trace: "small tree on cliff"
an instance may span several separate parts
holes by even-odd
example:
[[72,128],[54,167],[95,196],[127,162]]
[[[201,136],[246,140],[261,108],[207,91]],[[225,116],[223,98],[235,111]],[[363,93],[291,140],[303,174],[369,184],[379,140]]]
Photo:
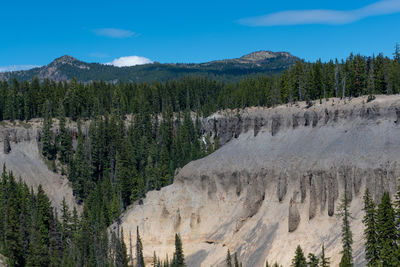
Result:
[[239,267],[240,265],[237,257],[237,253],[235,253],[234,256],[234,265],[235,267]]
[[329,267],[330,265],[329,258],[326,257],[325,252],[325,247],[323,243],[322,246],[322,250],[320,258],[320,267]]
[[306,259],[302,250],[300,246],[301,245],[298,245],[295,252],[295,256],[292,260],[292,267],[306,267],[307,265]]
[[377,224],[377,251],[379,259],[379,263],[383,266],[398,266],[398,260],[396,256],[397,250],[398,249],[396,241],[397,239],[397,230],[395,224],[395,214],[390,198],[389,193],[385,192],[382,197],[381,202],[378,206],[376,218]]
[[54,146],[52,142],[52,134],[51,130],[52,124],[52,118],[50,110],[50,105],[49,101],[46,101],[45,108],[45,114],[43,122],[42,139],[42,154],[49,160],[53,158],[54,154]]
[[226,262],[226,266],[228,267],[232,267],[232,260],[229,248],[227,252]]
[[177,233],[175,236],[175,246],[174,261],[174,265],[172,266],[179,267],[184,267],[186,266],[183,252],[182,243],[180,236]]
[[136,267],[145,267],[144,262],[143,252],[143,248],[139,232],[139,228],[137,226],[137,234],[136,251]]
[[375,204],[370,194],[368,189],[366,189],[363,199],[364,199],[364,207],[363,209],[365,213],[363,220],[364,226],[365,226],[364,231],[364,236],[366,241],[365,244],[365,257],[367,261],[367,266],[376,266],[378,260],[377,243],[376,220],[376,211]]
[[308,255],[308,259],[307,266],[312,267],[319,267],[319,258],[314,255],[316,254],[310,253]]
[[346,193],[345,193],[338,210],[338,216],[342,217],[342,244],[343,248],[341,252],[342,256],[339,266],[342,267],[352,267],[353,265],[352,252],[352,246],[353,242],[351,229],[350,226],[351,212],[350,214],[349,208],[350,204]]

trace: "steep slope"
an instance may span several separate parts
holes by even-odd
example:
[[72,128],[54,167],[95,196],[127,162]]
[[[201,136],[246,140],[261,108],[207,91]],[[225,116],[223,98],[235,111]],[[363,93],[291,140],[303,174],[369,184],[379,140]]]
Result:
[[35,189],[41,184],[44,190],[47,194],[52,202],[53,206],[60,210],[62,200],[64,197],[69,207],[77,206],[70,186],[66,177],[56,173],[52,172],[44,162],[40,155],[38,143],[42,124],[40,120],[32,120],[27,123],[17,122],[14,124],[4,121],[0,124],[0,163],[2,167],[4,163],[8,171],[12,171],[16,179],[20,178],[27,183],[27,185]]
[[82,82],[87,82],[97,80],[103,80],[108,82],[129,81],[146,82],[167,80],[189,75],[215,76],[220,79],[225,79],[234,80],[247,75],[268,74],[278,73],[283,71],[300,59],[286,52],[259,51],[236,59],[231,59],[198,64],[162,64],[158,63],[134,66],[130,67],[118,67],[96,63],[86,63],[67,55],[56,59],[51,63],[42,67],[24,71],[20,71],[0,73],[0,80],[11,80],[15,78],[22,80],[30,80],[36,76],[41,80],[46,78],[57,81],[69,80],[73,77]]
[[141,205],[134,205],[121,217],[127,245],[130,231],[134,241],[136,225],[141,229],[145,256],[150,259],[154,251],[162,257],[167,254],[171,256],[174,248],[173,237],[176,232],[181,234],[188,266],[222,266],[228,249],[237,253],[245,266],[265,266],[265,259],[288,267],[297,245],[301,245],[306,253],[320,254],[321,245],[325,243],[327,256],[331,258],[332,266],[337,266],[340,259],[340,220],[335,214],[339,201],[345,190],[352,199],[351,209],[354,219],[351,224],[354,235],[354,255],[356,266],[365,266],[363,249],[362,198],[365,188],[369,188],[377,201],[386,189],[393,194],[397,187],[397,179],[400,175],[400,96],[379,96],[369,104],[366,97],[349,100],[331,99],[306,109],[306,103],[290,106],[280,106],[272,109],[260,108],[247,109],[239,113],[225,111],[203,120],[204,129],[212,133],[215,128],[224,146],[207,157],[190,163],[180,170],[173,184],[159,191],[149,192]]

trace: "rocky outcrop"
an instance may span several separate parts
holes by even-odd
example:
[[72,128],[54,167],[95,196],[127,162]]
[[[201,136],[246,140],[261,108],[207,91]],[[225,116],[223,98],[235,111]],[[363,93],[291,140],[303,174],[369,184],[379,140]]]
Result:
[[141,205],[133,205],[121,218],[124,233],[134,233],[137,225],[142,231],[145,256],[151,259],[154,250],[159,255],[172,254],[174,248],[173,239],[175,233],[179,231],[183,240],[185,255],[190,266],[222,266],[228,249],[237,254],[245,266],[265,266],[265,259],[288,266],[298,244],[305,252],[319,255],[321,244],[325,243],[327,256],[331,258],[332,266],[337,266],[340,259],[340,220],[335,214],[340,198],[346,193],[351,199],[351,211],[354,219],[351,223],[354,238],[355,266],[365,266],[363,245],[362,202],[363,193],[367,187],[377,202],[385,191],[395,194],[400,176],[400,127],[397,122],[400,105],[400,96],[379,96],[367,104],[366,97],[349,100],[332,99],[307,107],[306,103],[279,106],[274,108],[250,108],[240,112],[222,111],[202,120],[203,131],[217,137],[222,147],[207,157],[190,163],[183,167],[176,176],[174,184],[159,191],[149,192]]
[[[6,165],[7,171],[12,171],[16,178],[21,178],[30,187],[35,189],[41,184],[52,202],[53,206],[60,210],[63,197],[70,207],[76,206],[79,212],[81,209],[76,203],[69,183],[67,177],[51,171],[46,164],[40,154],[40,134],[42,126],[41,120],[37,119],[33,119],[27,122],[16,121],[12,123],[7,121],[3,121],[0,127],[0,136],[4,136],[0,143],[4,148],[0,152],[0,166]],[[56,120],[53,129],[54,133],[58,130]]]
[[297,209],[295,201],[294,202],[292,198],[289,205],[288,228],[288,231],[291,232],[295,231],[297,228],[300,222],[300,214],[298,209]]
[[3,136],[3,150],[4,154],[9,154],[11,150],[10,142],[9,139],[9,135],[6,133],[4,133]]

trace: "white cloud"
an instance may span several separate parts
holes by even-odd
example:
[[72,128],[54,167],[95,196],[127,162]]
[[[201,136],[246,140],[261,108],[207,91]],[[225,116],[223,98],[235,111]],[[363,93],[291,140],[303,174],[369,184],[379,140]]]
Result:
[[113,28],[99,28],[92,31],[97,35],[112,38],[128,38],[132,37],[136,35],[135,32],[128,30]]
[[107,65],[111,65],[119,67],[131,66],[147,64],[152,63],[154,62],[149,59],[144,57],[136,56],[128,56],[126,57],[122,57],[115,59],[111,62],[105,63]]
[[36,65],[12,65],[8,66],[0,66],[0,72],[8,72],[13,71],[28,70],[34,68],[40,67],[42,66]]
[[269,14],[262,16],[246,18],[239,20],[239,23],[248,26],[267,26],[290,25],[315,24],[328,24],[333,25],[348,24],[368,17],[391,14],[400,12],[400,0],[382,0],[358,9],[345,11],[335,10],[326,10],[320,9],[310,10],[290,10]]

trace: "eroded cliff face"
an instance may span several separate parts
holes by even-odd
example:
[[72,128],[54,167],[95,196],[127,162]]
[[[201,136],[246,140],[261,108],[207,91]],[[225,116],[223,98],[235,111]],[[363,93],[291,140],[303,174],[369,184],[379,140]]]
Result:
[[265,266],[265,260],[289,266],[297,245],[301,245],[305,252],[319,254],[323,242],[333,267],[340,262],[341,239],[340,234],[341,221],[335,214],[340,199],[346,191],[351,198],[351,211],[354,217],[351,224],[354,237],[354,257],[356,266],[364,266],[362,195],[367,187],[378,201],[385,190],[395,194],[400,173],[400,96],[380,96],[368,104],[365,97],[349,100],[330,99],[307,109],[305,103],[300,103],[296,106],[280,106],[272,109],[253,108],[238,112],[221,112],[203,120],[204,132],[218,137],[222,147],[207,157],[190,163],[180,170],[173,184],[158,191],[149,192],[141,205],[135,204],[121,217],[126,241],[129,246],[129,232],[135,241],[136,225],[141,231],[145,257],[150,259],[154,251],[162,257],[167,254],[171,257],[174,249],[174,233],[180,233],[188,266],[218,266],[223,264],[228,249],[236,253],[245,266]]
[[[41,119],[33,119],[28,122],[23,122],[17,121],[13,123],[6,121],[1,122],[0,129],[0,160],[1,169],[5,163],[7,171],[12,171],[16,179],[20,178],[30,187],[36,189],[40,184],[49,197],[52,202],[53,206],[60,210],[63,197],[70,207],[77,207],[78,211],[82,208],[77,205],[70,185],[66,176],[62,176],[58,173],[51,171],[44,161],[40,154],[40,140],[42,125]],[[58,131],[58,125],[52,128],[54,132]]]

